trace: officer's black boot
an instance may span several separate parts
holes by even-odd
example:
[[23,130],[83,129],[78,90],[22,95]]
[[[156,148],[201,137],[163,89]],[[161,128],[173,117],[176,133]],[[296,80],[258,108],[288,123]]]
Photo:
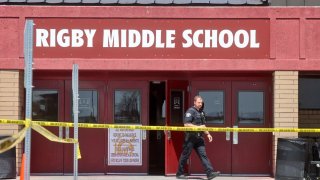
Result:
[[216,171],[218,172],[211,172],[211,173],[207,175],[208,180],[210,180],[218,176],[219,176],[220,172],[221,171]]
[[176,174],[176,178],[179,179],[188,179],[186,178],[188,177],[183,174]]

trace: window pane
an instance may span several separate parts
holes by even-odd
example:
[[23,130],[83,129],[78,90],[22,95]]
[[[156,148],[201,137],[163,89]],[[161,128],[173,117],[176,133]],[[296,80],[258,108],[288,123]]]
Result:
[[244,91],[238,93],[238,117],[239,123],[248,124],[260,124],[264,123],[264,93],[262,92],[250,92],[248,91],[244,92]]
[[50,90],[34,90],[33,92],[32,105],[32,118],[33,120],[44,121],[58,121],[58,91]]
[[203,99],[205,105],[204,106],[204,110],[206,114],[206,122],[210,124],[224,124],[225,120],[224,104],[224,92],[222,91],[200,91],[199,94]]
[[140,124],[141,108],[141,98],[140,91],[136,90],[116,90],[115,92],[114,103],[115,101],[114,108],[114,122],[117,123],[129,123]]
[[320,85],[320,78],[299,78],[299,108],[302,109],[320,109]]
[[79,93],[79,116],[78,114],[79,119],[79,123],[98,123],[98,94],[96,90],[80,90]]
[[184,106],[183,97],[183,91],[171,91],[171,100],[170,105],[171,121],[171,125],[179,125],[183,124],[184,109],[183,104]]

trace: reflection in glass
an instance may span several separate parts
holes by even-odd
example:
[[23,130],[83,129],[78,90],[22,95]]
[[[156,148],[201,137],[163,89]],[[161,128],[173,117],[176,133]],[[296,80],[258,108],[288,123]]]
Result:
[[248,124],[260,124],[264,123],[264,92],[258,92],[240,91],[238,94],[238,119],[239,123]]
[[140,123],[141,109],[141,98],[140,91],[136,90],[117,90],[115,91],[114,104],[114,122],[117,123],[133,123],[135,124]]
[[78,100],[79,106],[79,112],[78,119],[79,123],[98,123],[98,94],[96,90],[80,90],[79,93],[79,102]]
[[33,91],[32,104],[32,118],[33,120],[46,121],[58,121],[58,91],[52,90],[35,90]]
[[205,106],[204,105],[204,110],[206,114],[206,122],[210,124],[223,124],[225,120],[224,103],[224,92],[222,91],[199,91],[199,94],[203,99]]

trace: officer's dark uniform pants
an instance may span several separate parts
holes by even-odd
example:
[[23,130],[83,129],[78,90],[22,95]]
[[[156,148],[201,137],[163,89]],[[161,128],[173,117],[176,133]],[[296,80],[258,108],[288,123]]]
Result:
[[194,134],[191,134],[193,135],[187,133],[185,139],[185,141],[183,145],[183,150],[179,160],[179,164],[177,174],[178,175],[184,174],[184,167],[187,162],[187,161],[191,154],[193,148],[196,152],[198,156],[201,160],[203,166],[207,175],[209,175],[212,171],[213,173],[213,168],[206,154],[204,139],[202,136],[198,136]]

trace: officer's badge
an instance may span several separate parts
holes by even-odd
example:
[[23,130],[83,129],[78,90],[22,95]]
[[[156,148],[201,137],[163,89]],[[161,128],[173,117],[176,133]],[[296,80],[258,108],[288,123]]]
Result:
[[191,113],[186,113],[186,117],[191,117]]

